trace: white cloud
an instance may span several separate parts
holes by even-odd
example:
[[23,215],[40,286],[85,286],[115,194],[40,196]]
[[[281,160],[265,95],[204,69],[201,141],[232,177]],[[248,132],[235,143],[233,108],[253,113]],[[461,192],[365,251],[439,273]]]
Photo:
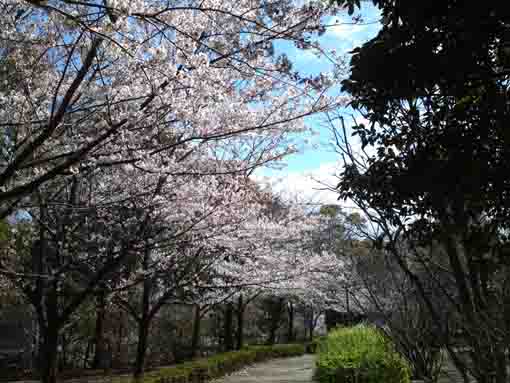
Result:
[[352,201],[338,201],[338,194],[333,190],[327,190],[335,187],[338,182],[338,174],[341,172],[342,166],[339,162],[328,162],[322,164],[317,168],[310,171],[291,172],[276,174],[269,176],[257,175],[252,178],[257,182],[264,185],[270,186],[274,193],[281,196],[285,199],[293,201],[297,200],[301,203],[313,205],[332,204],[338,204],[348,211],[356,208]]
[[[257,182],[262,185],[267,185],[276,194],[290,201],[296,201],[312,204],[336,204],[341,206],[345,211],[350,212],[354,211],[359,212],[359,210],[351,200],[338,200],[338,193],[333,190],[326,190],[335,188],[339,181],[338,177],[343,169],[343,163],[340,159],[339,161],[330,161],[324,162],[315,168],[306,170],[296,170],[290,171],[287,167],[277,170],[258,169],[252,177]],[[359,137],[351,135],[354,122],[349,116],[345,116],[347,138],[351,147],[352,152],[360,159],[375,155],[376,151],[373,147],[369,146],[362,150]],[[335,140],[330,136],[320,147],[306,154],[310,156],[316,155],[321,157],[321,152],[327,150],[329,155],[335,146]],[[356,123],[362,123],[369,127],[369,121],[361,116],[356,116]]]
[[302,200],[313,203],[336,203],[338,195],[333,191],[325,189],[336,186],[334,185],[338,182],[336,176],[338,174],[339,164],[335,163],[324,163],[317,168],[311,171],[295,172],[290,172],[283,176],[281,180],[274,185],[275,190],[283,194],[288,194],[289,196],[296,195]]
[[332,17],[326,22],[327,30],[324,37],[334,43],[339,52],[345,52],[350,51],[355,47],[362,45],[365,42],[376,36],[376,35],[380,29],[380,25],[378,21],[379,17],[366,14],[368,15],[357,15],[363,18],[359,21],[354,21],[354,18],[346,15],[341,15],[337,17]]
[[339,20],[338,22],[333,24],[332,26],[328,27],[327,32],[337,38],[342,39],[348,39],[349,41],[353,41],[353,36],[355,35],[360,36],[358,35],[368,30],[368,26],[363,24],[353,24],[352,21]]

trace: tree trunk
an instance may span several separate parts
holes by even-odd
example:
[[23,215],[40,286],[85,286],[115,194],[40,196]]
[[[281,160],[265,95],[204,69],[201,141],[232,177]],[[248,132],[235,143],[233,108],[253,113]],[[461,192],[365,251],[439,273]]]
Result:
[[48,328],[43,335],[43,340],[41,343],[39,352],[40,362],[41,381],[44,383],[56,383],[57,379],[58,350],[58,330],[54,328]]
[[43,339],[40,345],[39,356],[40,362],[39,366],[41,374],[41,381],[44,383],[56,383],[58,368],[58,351],[59,333],[62,328],[58,325],[59,321],[58,315],[57,296],[57,287],[55,282],[52,289],[46,294],[46,303],[45,308],[47,320],[45,324],[42,317],[38,318],[41,325],[41,331]]
[[289,302],[288,309],[288,341],[289,343],[294,341],[294,308],[292,302]]
[[244,310],[245,308],[243,302],[243,298],[242,294],[240,294],[238,299],[237,316],[237,322],[238,326],[237,331],[237,342],[236,349],[241,350],[243,346],[243,342],[244,320]]
[[[135,381],[139,381],[143,378],[145,363],[148,342],[148,338],[151,319],[150,312],[150,301],[152,286],[152,281],[150,276],[145,276],[143,281],[142,304],[141,318],[138,322],[138,341],[137,350],[134,373]],[[149,269],[150,255],[150,251],[146,248],[144,254],[143,263],[142,267],[145,272]]]
[[58,363],[58,371],[62,371],[66,368],[67,362],[67,347],[68,341],[65,336],[64,333],[61,338],[60,344],[61,346],[61,350],[58,356],[59,356]]
[[122,365],[122,349],[123,329],[123,317],[121,312],[119,310],[119,317],[117,339],[117,363],[119,366]]
[[192,339],[191,346],[191,355],[192,357],[196,357],[200,346],[200,334],[201,316],[200,307],[201,306],[197,305],[195,307],[193,325]]
[[314,324],[314,312],[313,308],[311,308],[310,313],[309,330],[309,340],[312,341],[313,341]]
[[225,320],[224,333],[225,347],[225,351],[229,351],[233,350],[234,347],[233,342],[233,306],[231,302],[230,302],[226,304],[225,313]]
[[272,345],[276,343],[276,333],[281,324],[281,317],[283,313],[284,308],[283,303],[284,305],[284,298],[279,298],[269,304],[270,326],[269,337],[267,343]]
[[508,383],[507,377],[508,378],[506,358],[505,351],[505,344],[496,344],[494,348],[495,370],[495,383]]
[[87,346],[85,350],[83,361],[83,369],[86,369],[88,366],[88,361],[90,356],[90,352],[92,347],[92,343],[89,341],[87,342]]
[[139,381],[143,378],[145,363],[146,354],[147,350],[149,329],[149,321],[140,321],[138,331],[138,339],[136,359],[135,364],[134,375],[135,381]]
[[308,330],[307,332],[308,328],[307,313],[307,309],[308,308],[304,307],[303,314],[303,327],[304,333],[303,338],[305,341],[309,338],[307,338]]
[[105,368],[105,353],[104,330],[104,322],[106,310],[106,300],[105,293],[101,292],[97,299],[96,319],[95,330],[95,335],[94,339],[95,345],[95,350],[94,359],[92,365],[93,369]]
[[346,306],[347,313],[350,313],[350,309],[349,294],[348,288],[345,288],[345,292]]
[[271,323],[269,335],[267,342],[268,345],[274,345],[276,342],[276,331],[277,329],[275,325],[274,327],[274,323]]

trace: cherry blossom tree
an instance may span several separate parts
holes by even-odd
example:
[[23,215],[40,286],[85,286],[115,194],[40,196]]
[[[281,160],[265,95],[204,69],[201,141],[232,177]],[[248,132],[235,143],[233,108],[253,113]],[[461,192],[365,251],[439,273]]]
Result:
[[[308,204],[295,202],[280,202],[270,210],[269,218],[267,207],[264,212],[265,216],[254,223],[249,232],[256,241],[252,246],[251,257],[241,265],[237,264],[227,265],[238,269],[230,273],[245,276],[247,285],[251,286],[255,283],[259,286],[251,294],[267,301],[270,308],[274,308],[279,318],[284,305],[288,308],[289,320],[293,315],[293,304],[298,303],[307,307],[309,312],[313,311],[311,323],[315,323],[324,310],[334,306],[343,292],[345,284],[345,263],[339,255],[316,247],[316,229],[323,224],[323,217],[308,210]],[[241,241],[246,244],[250,243],[249,235]],[[289,339],[292,339],[291,322],[288,331]],[[273,333],[276,329],[274,323],[270,326]],[[269,339],[275,338],[272,334]]]
[[[336,77],[322,74],[314,78],[302,78],[295,72],[286,56],[274,54],[274,42],[281,40],[293,41],[298,48],[320,49],[313,37],[323,31],[322,18],[339,10],[318,1],[298,6],[294,1],[243,1],[234,3],[215,0],[185,2],[133,1],[77,2],[56,0],[48,2],[5,0],[0,3],[1,10],[0,25],[2,43],[0,103],[2,112],[2,156],[0,166],[0,196],[3,217],[13,211],[22,199],[50,180],[117,164],[125,164],[160,174],[195,174],[246,170],[293,152],[290,135],[304,130],[302,117],[325,110],[338,102],[325,96],[325,92]],[[202,160],[211,156],[211,150],[224,161],[214,161],[214,169]],[[261,145],[265,148],[252,155],[253,145]],[[336,64],[337,57],[327,56]],[[229,160],[244,158],[241,163]]]
[[[314,268],[297,254],[307,253],[306,215],[291,212],[278,222],[263,217],[264,207],[257,201],[260,195],[247,178],[256,167],[273,164],[294,151],[297,134],[307,132],[302,118],[337,106],[345,100],[326,96],[341,74],[341,59],[322,50],[316,39],[324,30],[322,19],[340,10],[319,0],[301,4],[294,1],[173,1],[121,0],[98,2],[0,0],[0,107],[2,139],[0,143],[0,218],[22,211],[29,219],[26,224],[12,224],[0,260],[0,274],[7,277],[35,308],[43,339],[40,352],[43,382],[55,382],[58,337],[84,302],[107,291],[121,303],[125,292],[142,290],[142,317],[149,318],[186,286],[213,291],[253,286],[275,287],[276,283],[293,280]],[[276,42],[290,41],[299,49],[315,49],[334,64],[334,72],[306,78],[295,72],[288,58],[274,50]],[[171,281],[162,277],[171,271],[182,276]],[[142,320],[141,330],[146,332],[151,320]],[[202,265],[206,279],[195,268]]]
[[[223,176],[205,177],[190,180],[193,187],[193,193],[188,184],[183,185],[183,194],[179,197],[179,190],[172,185],[173,196],[164,199],[164,203],[156,209],[157,212],[147,223],[151,231],[142,239],[143,243],[136,270],[130,276],[131,280],[126,282],[128,288],[115,295],[114,301],[136,320],[139,326],[137,358],[135,368],[135,377],[140,377],[143,373],[149,331],[152,321],[164,305],[174,302],[202,305],[200,315],[219,298],[213,282],[219,278],[222,280],[221,295],[226,293],[231,283],[226,275],[219,274],[219,269],[215,265],[234,256],[237,249],[231,245],[231,238],[239,228],[257,212],[256,191],[249,182],[247,188],[241,188],[242,182],[233,183],[233,176]],[[164,207],[173,202],[171,210]]]

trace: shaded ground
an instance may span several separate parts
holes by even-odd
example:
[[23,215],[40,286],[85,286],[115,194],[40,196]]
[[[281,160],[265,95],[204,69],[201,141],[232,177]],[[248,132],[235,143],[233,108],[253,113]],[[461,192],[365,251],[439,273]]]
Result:
[[[215,381],[212,383],[312,383],[313,370],[315,363],[315,356],[309,354],[300,357],[277,359],[267,362],[254,365],[231,375]],[[446,363],[438,383],[462,383],[463,381],[460,375],[451,363]]]
[[215,383],[312,383],[313,368],[315,360],[314,355],[307,354],[303,356],[290,358],[276,359],[263,363],[258,364],[244,369],[229,376],[216,380]]
[[[315,363],[315,356],[308,354],[300,357],[277,359],[255,365],[242,370],[231,375],[214,381],[213,383],[312,383],[313,370]],[[444,367],[442,375],[438,383],[462,383],[462,379],[459,373],[455,369],[452,364],[448,363]]]

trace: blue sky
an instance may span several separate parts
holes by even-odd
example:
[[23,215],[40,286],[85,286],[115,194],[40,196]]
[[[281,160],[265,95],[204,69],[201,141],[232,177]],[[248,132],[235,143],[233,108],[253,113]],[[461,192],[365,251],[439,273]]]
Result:
[[[329,144],[331,137],[330,131],[320,123],[320,116],[314,118],[310,118],[305,122],[314,129],[318,135],[311,138],[316,147],[304,148],[302,152],[288,157],[286,167],[280,170],[265,169],[257,174],[257,178],[271,184],[275,191],[285,194],[297,194],[301,199],[312,200],[319,203],[336,203],[336,195],[330,192],[320,191],[321,185],[316,180],[329,184],[336,183],[333,175],[338,167],[338,157],[333,151]],[[340,56],[347,55],[349,51],[375,36],[380,29],[379,18],[379,11],[368,2],[365,2],[362,11],[350,16],[346,14],[325,20],[328,26],[327,31],[320,39],[321,46],[327,50],[335,49]],[[304,74],[316,74],[322,71],[330,71],[332,66],[326,59],[318,57],[311,52],[297,49],[290,43],[281,43],[276,46],[276,53],[286,53],[293,63],[293,68]],[[362,22],[358,24],[353,24],[352,16],[361,16]],[[351,120],[349,116],[353,114],[353,110],[343,109],[347,120]],[[332,91],[340,93],[340,88]],[[346,56],[347,61],[351,58]]]

